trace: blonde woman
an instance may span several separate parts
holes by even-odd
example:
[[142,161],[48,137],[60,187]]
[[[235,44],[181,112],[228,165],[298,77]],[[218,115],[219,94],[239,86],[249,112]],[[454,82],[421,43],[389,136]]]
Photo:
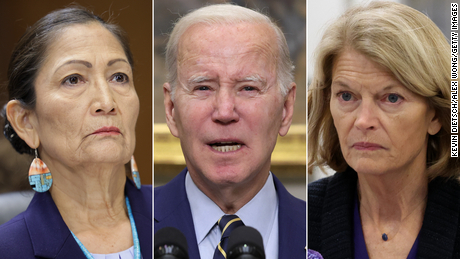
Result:
[[317,58],[315,66],[314,77],[309,89],[308,105],[309,133],[309,172],[316,166],[329,166],[338,173],[310,184],[308,188],[309,218],[309,248],[318,251],[326,258],[458,258],[460,254],[460,208],[459,159],[450,157],[450,69],[449,45],[441,32],[431,20],[423,14],[405,5],[392,2],[373,2],[351,9],[328,27],[316,51]]

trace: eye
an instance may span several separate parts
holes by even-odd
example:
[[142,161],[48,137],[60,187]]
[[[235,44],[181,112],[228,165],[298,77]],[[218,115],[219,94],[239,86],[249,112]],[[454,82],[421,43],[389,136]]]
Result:
[[242,88],[244,89],[242,90],[247,91],[254,91],[258,89],[255,87],[250,86],[246,86]]
[[70,75],[65,78],[64,79],[61,83],[61,84],[66,85],[72,85],[70,86],[76,85],[80,83],[83,83],[84,80],[83,80],[82,76],[75,74],[71,75]]
[[389,102],[394,103],[398,102],[401,98],[399,95],[395,94],[389,94],[387,98]]
[[345,101],[349,101],[353,98],[352,97],[351,93],[347,92],[342,92],[338,94],[340,98],[341,98]]
[[129,82],[129,78],[126,74],[122,73],[117,73],[112,76],[111,80],[118,83],[125,83]]
[[204,91],[210,90],[211,89],[207,86],[199,86],[195,88],[195,90]]

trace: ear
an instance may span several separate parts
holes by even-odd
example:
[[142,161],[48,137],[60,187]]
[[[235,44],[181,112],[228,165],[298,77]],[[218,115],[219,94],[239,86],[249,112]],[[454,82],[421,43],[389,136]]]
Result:
[[296,85],[293,81],[290,86],[290,89],[284,101],[283,114],[281,126],[279,130],[279,134],[280,136],[284,136],[287,134],[291,124],[294,110],[294,106],[296,94]]
[[172,99],[171,85],[168,83],[164,83],[163,87],[164,97],[164,102],[166,117],[166,121],[172,135],[176,137],[179,137],[178,131],[175,120],[174,115],[175,115],[174,110],[174,103]]
[[429,122],[428,129],[428,134],[433,135],[437,134],[440,130],[442,126],[441,122],[440,121],[433,108],[431,118],[431,121]]
[[13,128],[20,138],[25,141],[28,146],[33,149],[37,149],[40,143],[38,134],[33,122],[36,121],[35,112],[27,109],[23,107],[21,103],[17,100],[12,100],[7,103],[6,112],[7,118]]

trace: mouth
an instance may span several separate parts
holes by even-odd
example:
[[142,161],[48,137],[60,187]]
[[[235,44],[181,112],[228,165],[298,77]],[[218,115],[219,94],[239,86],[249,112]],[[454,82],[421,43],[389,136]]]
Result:
[[363,150],[370,151],[382,149],[384,148],[381,145],[373,143],[365,142],[360,142],[353,144],[353,146],[352,147],[358,150]]
[[209,145],[215,150],[219,152],[224,152],[222,153],[228,152],[235,151],[239,150],[242,146],[243,144],[237,142],[227,141],[225,142],[214,142],[207,145]]
[[116,127],[113,126],[109,127],[103,127],[98,129],[91,134],[92,135],[104,135],[109,134],[107,135],[116,134],[121,134],[121,131]]

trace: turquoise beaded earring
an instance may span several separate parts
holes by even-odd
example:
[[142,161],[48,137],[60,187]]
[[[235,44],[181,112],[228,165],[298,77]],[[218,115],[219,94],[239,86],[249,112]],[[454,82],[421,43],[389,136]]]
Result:
[[132,156],[131,159],[131,171],[133,180],[138,190],[139,189],[141,188],[141,182],[139,174],[137,165],[135,161],[134,156]]
[[48,168],[46,164],[39,158],[38,157],[37,149],[35,149],[35,157],[30,166],[29,171],[29,182],[32,188],[37,192],[45,192],[49,190],[51,186],[53,181],[51,173]]

